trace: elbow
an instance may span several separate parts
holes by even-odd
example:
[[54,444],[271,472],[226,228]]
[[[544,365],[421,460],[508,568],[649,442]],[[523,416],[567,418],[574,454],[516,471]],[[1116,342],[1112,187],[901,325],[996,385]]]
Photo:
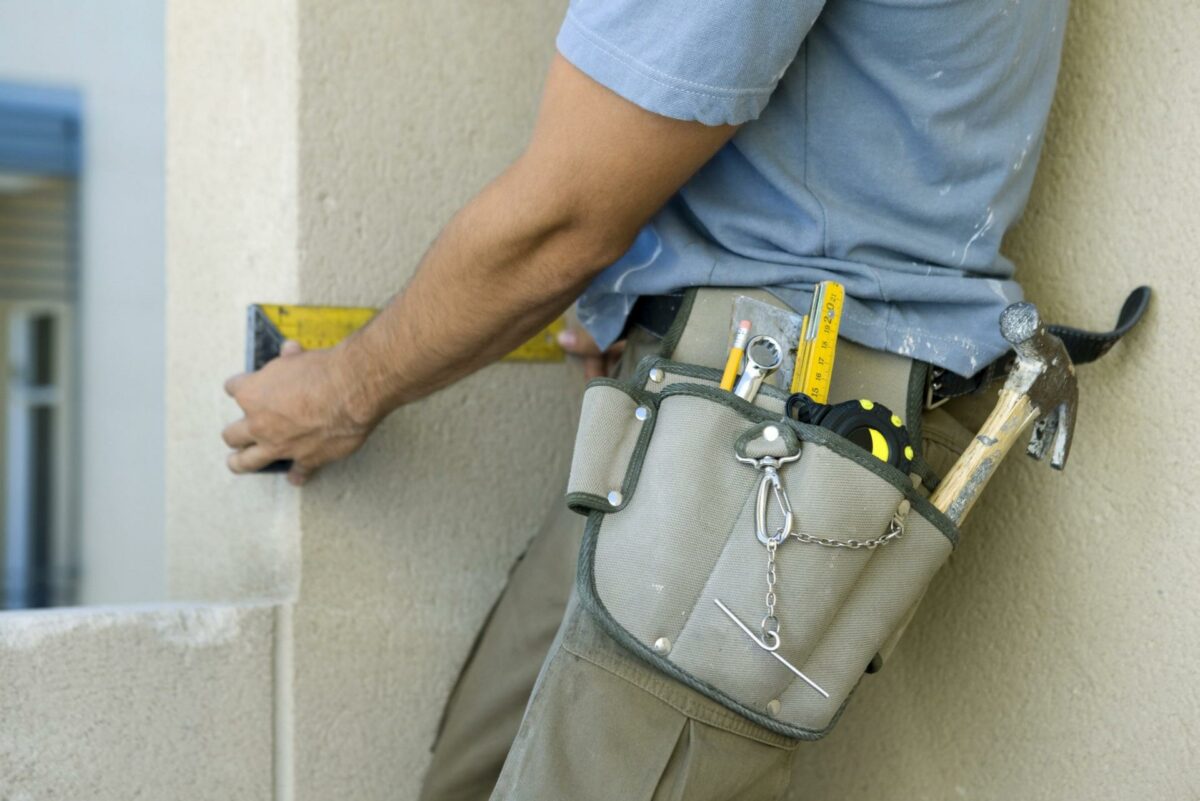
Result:
[[525,215],[524,246],[518,246],[520,257],[511,261],[509,269],[515,268],[524,274],[522,284],[556,295],[576,295],[602,271],[620,259],[632,245],[640,228],[588,203],[564,204],[552,209]]
[[560,244],[572,265],[571,271],[578,273],[578,278],[589,280],[621,258],[631,247],[641,227],[605,214],[596,208],[579,215],[563,232],[564,241]]
[[631,200],[626,193],[613,192],[610,187],[596,187],[593,181],[564,182],[559,185],[570,187],[567,193],[560,194],[556,206],[562,222],[559,228],[561,238],[560,247],[570,254],[571,269],[589,280],[624,256],[652,215],[650,210]]
[[557,265],[563,279],[573,284],[584,283],[621,258],[632,245],[648,216],[634,204],[591,178],[587,170],[567,170],[561,165],[550,165],[526,157],[519,160],[501,180],[501,202],[517,215],[515,228],[518,236],[545,256],[530,261]]

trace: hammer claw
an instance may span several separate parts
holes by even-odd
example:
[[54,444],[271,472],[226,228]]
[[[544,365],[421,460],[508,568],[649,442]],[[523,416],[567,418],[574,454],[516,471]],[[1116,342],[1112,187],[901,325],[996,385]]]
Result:
[[1051,453],[1051,467],[1060,470],[1064,469],[1070,450],[1074,426],[1075,403],[1065,403],[1058,407],[1054,416],[1057,420],[1053,446]]
[[1069,454],[1073,424],[1071,417],[1072,409],[1071,404],[1063,403],[1044,416],[1035,423],[1027,450],[1027,454],[1040,462],[1049,451],[1051,467],[1062,471]]

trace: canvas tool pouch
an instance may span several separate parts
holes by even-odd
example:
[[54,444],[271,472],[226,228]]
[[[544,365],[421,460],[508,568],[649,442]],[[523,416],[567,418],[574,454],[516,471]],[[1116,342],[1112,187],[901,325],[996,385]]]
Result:
[[[894,637],[957,541],[957,530],[914,485],[914,479],[826,429],[802,424],[783,416],[786,391],[765,384],[752,404],[718,388],[728,322],[729,294],[706,297],[717,320],[704,343],[680,341],[677,331],[663,347],[671,356],[647,356],[629,380],[595,379],[586,390],[568,489],[568,504],[588,517],[577,581],[580,600],[611,636],[653,666],[769,730],[794,738],[815,739],[829,731],[863,674]],[[784,524],[783,506],[770,483],[759,500],[764,473],[754,462],[765,457],[776,460],[780,492],[791,502],[793,533],[775,547],[775,586],[779,647],[775,652],[828,694],[824,697],[750,636],[771,644],[759,626],[766,613],[768,548],[757,534],[761,503],[770,533]],[[887,538],[875,547],[838,547],[819,540],[861,544]],[[906,409],[903,398],[887,404]],[[906,405],[919,418],[920,406]]]

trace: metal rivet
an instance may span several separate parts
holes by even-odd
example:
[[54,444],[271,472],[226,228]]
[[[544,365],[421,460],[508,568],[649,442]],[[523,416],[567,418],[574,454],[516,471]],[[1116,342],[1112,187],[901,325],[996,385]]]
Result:
[[660,655],[668,655],[671,649],[671,641],[666,637],[660,637],[653,643],[653,650]]
[[777,699],[772,699],[766,706],[767,713],[773,717],[777,716],[781,710],[781,701]]
[[648,418],[650,413],[648,408],[644,406],[638,406],[635,410],[635,418],[639,421],[644,421]]
[[665,378],[665,374],[663,370],[659,368],[652,368],[649,373],[649,380],[655,383],[662,383]]
[[780,430],[775,426],[769,426],[764,428],[762,433],[764,438],[769,442],[774,442],[780,437]]
[[616,507],[620,505],[623,499],[622,493],[618,491],[614,490],[608,493],[607,498],[608,501],[611,506]]

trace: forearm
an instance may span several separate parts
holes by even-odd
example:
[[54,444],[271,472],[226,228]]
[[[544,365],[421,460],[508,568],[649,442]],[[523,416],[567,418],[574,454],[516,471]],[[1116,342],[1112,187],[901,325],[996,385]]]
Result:
[[340,347],[353,413],[364,421],[375,421],[402,404],[412,402],[459,379],[511,351],[564,311],[597,272],[621,254],[634,234],[625,223],[592,219],[576,209],[560,188],[539,179],[538,171],[520,160],[485,189],[450,221],[423,259],[409,285],[390,302],[372,322]]
[[409,285],[367,326],[332,350],[302,353],[292,344],[260,371],[230,377],[225,388],[246,414],[223,430],[233,472],[249,472],[282,458],[294,461],[288,480],[301,484],[318,467],[355,451],[387,412],[449,384],[510,351],[563,311],[596,273],[618,258],[655,211],[734,134],[735,127],[706,125],[659,116],[621,98],[556,56],[551,65],[534,134],[523,156],[453,218],[426,255]]

